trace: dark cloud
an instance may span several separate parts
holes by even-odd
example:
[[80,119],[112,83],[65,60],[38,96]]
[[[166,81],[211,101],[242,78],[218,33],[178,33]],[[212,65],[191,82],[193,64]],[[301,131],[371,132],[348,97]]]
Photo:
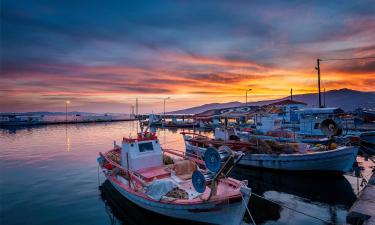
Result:
[[[35,100],[37,91],[42,95],[52,95],[56,92],[64,96],[81,95],[98,93],[161,94],[190,93],[211,95],[211,91],[219,85],[248,83],[252,80],[255,86],[269,90],[260,80],[277,79],[275,74],[285,74],[285,77],[294,71],[306,71],[306,68],[314,68],[315,59],[319,57],[338,57],[342,58],[374,55],[375,7],[372,1],[277,1],[157,1],[87,1],[21,0],[17,1],[3,0],[1,4],[1,32],[0,89],[4,95],[21,95],[24,99],[29,91]],[[374,73],[374,61],[367,62],[335,63],[324,65],[325,69],[346,73]]]

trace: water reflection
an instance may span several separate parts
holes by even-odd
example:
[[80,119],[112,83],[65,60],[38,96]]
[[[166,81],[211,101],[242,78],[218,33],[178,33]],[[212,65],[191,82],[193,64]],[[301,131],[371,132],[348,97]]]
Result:
[[[12,127],[0,129],[0,144],[1,148],[0,161],[1,166],[0,177],[1,194],[3,201],[10,204],[3,204],[2,213],[4,224],[51,224],[51,221],[66,221],[62,224],[98,224],[116,223],[129,225],[136,224],[190,224],[185,221],[175,220],[149,212],[136,206],[121,196],[108,182],[104,182],[99,195],[103,197],[98,199],[98,175],[96,159],[99,151],[104,151],[112,147],[113,140],[119,140],[130,134],[135,135],[138,129],[137,122],[110,123],[71,124],[28,127]],[[347,210],[356,198],[352,188],[356,189],[358,180],[348,177],[340,177],[308,176],[303,174],[277,173],[267,171],[253,170],[243,167],[234,169],[232,176],[239,179],[247,179],[254,193],[328,220],[344,223]],[[256,196],[252,196],[250,202],[250,209],[258,224],[302,224],[307,225],[324,223],[286,209]],[[157,129],[158,134],[165,148],[184,150],[183,139],[179,129]],[[369,168],[369,162],[363,161],[360,165]],[[249,217],[245,215],[245,221],[249,221]],[[24,216],[18,215],[21,210]],[[206,136],[211,133],[203,132]]]
[[[333,223],[340,223],[345,222],[345,213],[354,202],[356,198],[356,196],[351,185],[345,177],[341,176],[337,177],[325,176],[321,174],[317,175],[310,175],[286,172],[279,172],[256,170],[243,167],[236,167],[230,175],[238,179],[247,179],[253,192],[259,195],[263,196],[267,199],[278,202],[282,204]],[[284,207],[277,211],[281,214],[277,216],[270,213],[270,205],[266,206],[266,211],[258,210],[258,205],[267,204],[267,200],[259,198],[252,198],[250,202],[251,209],[257,223],[264,222],[268,220],[277,220],[277,223],[266,222],[266,224],[282,224],[284,220],[291,224],[300,224],[302,220],[306,224],[325,224],[317,219],[316,220]],[[292,217],[294,221],[288,221],[288,217]],[[275,207],[271,210],[276,211],[277,208]]]
[[295,195],[305,199],[309,199],[309,201],[320,202],[328,204],[339,204],[345,206],[350,207],[355,200],[356,196],[351,185],[344,176],[325,176],[321,174],[314,175],[310,174],[308,175],[299,173],[266,171],[250,169],[245,167],[238,167],[233,170],[231,175],[238,179],[245,179],[249,180],[249,185],[256,193],[261,194],[268,191],[277,191]]
[[70,135],[68,131],[68,127],[69,126],[65,125],[65,133],[66,147],[66,151],[69,152],[71,151],[71,146]]

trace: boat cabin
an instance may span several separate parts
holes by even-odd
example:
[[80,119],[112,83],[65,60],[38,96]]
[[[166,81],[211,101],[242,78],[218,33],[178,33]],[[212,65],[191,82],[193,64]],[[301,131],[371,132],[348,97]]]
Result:
[[171,169],[173,170],[175,175],[179,181],[189,179],[191,178],[193,172],[197,169],[196,164],[189,160],[181,160],[176,162],[167,169],[163,162],[163,153],[159,141],[154,133],[147,132],[142,134],[138,134],[138,138],[123,138],[122,146],[121,151],[121,166],[126,169],[136,172],[144,181],[149,182],[153,181],[155,179],[159,179],[166,178],[171,176]]
[[340,108],[304,108],[306,109],[302,109],[295,111],[298,116],[299,122],[299,131],[298,133],[302,135],[313,136],[326,136],[322,133],[320,125],[324,119],[331,119],[335,121],[336,123],[340,125],[341,124],[341,120],[340,116],[345,112]]
[[159,141],[154,133],[145,133],[143,134],[139,134],[137,138],[123,138],[121,153],[121,166],[128,169],[133,170],[139,170],[154,167],[158,167],[163,165],[163,155]]

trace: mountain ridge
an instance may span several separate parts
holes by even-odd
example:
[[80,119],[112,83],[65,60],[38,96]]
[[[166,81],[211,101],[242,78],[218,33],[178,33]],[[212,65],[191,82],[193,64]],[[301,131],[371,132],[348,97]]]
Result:
[[[375,108],[375,92],[365,92],[344,88],[342,89],[326,91],[325,96],[325,102],[326,107],[339,107],[346,111],[351,111],[359,107],[368,108]],[[167,113],[174,114],[194,114],[201,113],[208,110],[215,109],[245,106],[245,104],[238,101],[222,103],[211,103],[198,106],[175,111],[169,112]],[[293,100],[300,101],[306,103],[308,107],[318,107],[318,93],[308,93],[306,94],[293,95]],[[290,99],[290,95],[285,97],[276,99],[259,101],[253,102],[249,102],[248,105],[265,105],[280,101],[287,99]],[[322,93],[322,103],[324,103],[324,93]]]

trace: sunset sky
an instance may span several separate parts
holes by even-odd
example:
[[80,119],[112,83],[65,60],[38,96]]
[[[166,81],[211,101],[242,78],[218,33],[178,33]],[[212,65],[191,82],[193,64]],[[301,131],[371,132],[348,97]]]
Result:
[[[65,111],[65,100],[70,100],[69,110],[99,112],[129,112],[135,98],[139,97],[140,113],[163,111],[162,98],[171,97],[167,102],[168,111],[214,102],[245,101],[245,90],[250,88],[249,101],[278,98],[288,95],[291,87],[295,94],[317,92],[315,63],[317,59],[364,57],[375,56],[375,1],[177,1],[29,1],[1,0],[1,45],[0,112],[23,111]],[[348,61],[322,61],[322,85],[326,90],[347,88],[364,91],[375,91],[375,59]]]

